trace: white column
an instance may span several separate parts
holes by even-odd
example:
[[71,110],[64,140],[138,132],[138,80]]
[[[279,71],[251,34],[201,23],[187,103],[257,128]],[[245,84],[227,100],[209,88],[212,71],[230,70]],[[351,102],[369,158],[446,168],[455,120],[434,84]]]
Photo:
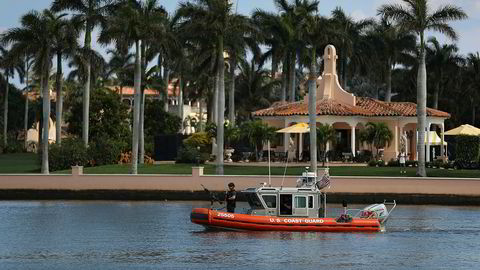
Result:
[[299,160],[302,160],[303,144],[303,134],[301,133],[298,134],[299,138]]
[[443,161],[446,161],[445,157],[446,155],[444,147],[444,123],[442,123],[441,126],[441,145],[440,150],[441,148],[441,152],[440,154]]
[[[284,133],[283,135],[284,139],[283,137],[284,145],[283,143],[284,147],[284,154],[285,152],[288,156],[289,141],[290,135],[289,133]],[[289,122],[285,120],[284,128],[285,126],[285,128],[289,126]]]
[[[402,139],[403,134],[404,136],[404,126],[402,125],[400,125],[399,132],[399,141],[403,140]],[[407,143],[408,139],[405,143],[405,153],[407,156],[408,152],[408,141]]]
[[351,127],[351,146],[352,156],[355,157],[356,153],[356,144],[355,146],[356,140],[356,136],[355,129],[356,125],[354,124],[352,124]]
[[426,129],[427,129],[426,134],[426,162],[430,162],[430,135],[430,123],[427,122]]
[[399,125],[395,124],[394,133],[394,144],[395,152],[395,156],[398,157],[399,153],[398,145],[399,139],[400,138],[398,134],[398,126]]
[[416,129],[416,135],[415,139],[416,145],[415,150],[416,148],[416,155],[415,157],[417,158],[415,158],[418,162],[418,143],[419,145],[418,138],[418,126]]

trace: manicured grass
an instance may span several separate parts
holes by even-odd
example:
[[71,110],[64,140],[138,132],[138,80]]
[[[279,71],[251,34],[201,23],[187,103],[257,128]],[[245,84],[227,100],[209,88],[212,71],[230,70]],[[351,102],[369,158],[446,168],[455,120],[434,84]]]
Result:
[[[40,167],[36,154],[26,153],[19,153],[17,154],[0,154],[0,173],[40,173]],[[415,177],[416,168],[407,168],[407,174],[400,174],[400,169],[397,167],[361,167],[345,166],[337,167],[330,167],[330,174],[333,176],[382,176],[401,177],[406,176],[411,177]],[[164,164],[160,165],[139,165],[138,170],[140,174],[191,174],[191,167],[197,165],[187,164]],[[480,177],[480,170],[457,170],[435,169],[427,169],[428,176],[433,177],[476,178]],[[224,168],[224,175],[268,175],[268,167],[226,165]],[[130,170],[130,165],[106,165],[108,166],[90,167],[84,168],[84,174],[128,174]],[[306,169],[301,166],[289,166],[286,171],[286,175],[299,175]],[[205,164],[204,167],[204,174],[210,175],[215,174],[215,165]],[[285,167],[271,167],[271,175],[284,175]],[[58,174],[62,173],[67,174],[71,174],[71,169],[62,171],[52,172]]]
[[38,159],[38,155],[30,153],[16,153],[14,154],[0,154],[0,173],[36,173],[40,172],[41,165]]
[[[333,176],[367,176],[414,177],[416,172],[416,168],[407,168],[407,174],[400,174],[400,169],[397,167],[342,167],[330,167],[330,174]],[[161,165],[139,165],[138,170],[140,174],[191,174],[191,167],[194,165],[184,164],[165,164]],[[480,177],[480,170],[457,170],[435,169],[427,169],[428,176],[433,177],[447,177],[470,178],[476,178]],[[228,165],[224,167],[224,175],[268,175],[268,167],[245,166]],[[84,168],[84,173],[89,174],[124,174],[128,173],[130,169],[130,165],[110,165],[97,167]],[[302,166],[291,166],[287,168],[286,175],[300,175],[306,168]],[[285,167],[271,167],[271,175],[284,175]],[[215,174],[215,165],[204,165],[204,174]],[[59,173],[70,173],[70,170],[56,172]]]

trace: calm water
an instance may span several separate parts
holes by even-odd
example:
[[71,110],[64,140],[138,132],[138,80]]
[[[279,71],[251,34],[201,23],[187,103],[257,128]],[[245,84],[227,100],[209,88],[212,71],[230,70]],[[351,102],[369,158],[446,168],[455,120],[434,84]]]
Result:
[[[367,234],[361,233],[224,232],[205,232],[201,226],[190,223],[189,214],[193,207],[209,206],[206,202],[58,202],[20,202],[0,202],[0,269],[226,269],[329,269],[335,268],[356,269],[480,269],[480,207],[412,206],[398,206],[388,224],[386,233]],[[332,215],[340,211],[339,205],[330,205]]]

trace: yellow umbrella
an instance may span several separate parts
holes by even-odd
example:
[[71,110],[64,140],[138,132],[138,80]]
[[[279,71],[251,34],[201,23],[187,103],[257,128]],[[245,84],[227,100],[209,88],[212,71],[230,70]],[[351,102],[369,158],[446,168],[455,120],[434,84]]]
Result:
[[304,123],[302,122],[276,131],[278,133],[306,133],[310,132],[308,123]]
[[444,135],[467,135],[476,136],[480,135],[480,129],[470,125],[466,124],[465,124],[450,130],[444,133]]
[[[437,134],[435,131],[429,131],[429,136],[430,145],[441,145],[441,139]],[[427,144],[427,136],[425,136],[425,144]],[[447,142],[444,141],[443,144],[446,145],[447,145]]]

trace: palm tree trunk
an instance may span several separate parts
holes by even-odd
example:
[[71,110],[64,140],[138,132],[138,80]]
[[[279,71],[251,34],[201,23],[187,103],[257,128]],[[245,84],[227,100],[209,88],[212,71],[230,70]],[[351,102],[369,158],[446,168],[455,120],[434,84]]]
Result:
[[418,139],[417,143],[418,159],[417,175],[419,176],[426,177],[425,160],[425,146],[426,112],[426,89],[427,85],[426,76],[425,51],[423,36],[423,32],[420,37],[420,61],[418,70],[417,83],[417,107]]
[[135,56],[135,62],[134,83],[134,87],[135,91],[134,98],[133,126],[132,145],[132,152],[131,161],[132,161],[130,173],[136,175],[138,166],[138,154],[139,132],[139,126],[140,108],[141,84],[141,52],[140,45],[141,41],[136,39],[135,45],[136,49]]
[[169,108],[168,92],[169,82],[170,73],[169,69],[168,69],[165,64],[164,69],[163,79],[165,84],[164,95],[164,111],[167,112],[168,112]]
[[28,117],[29,97],[29,71],[28,58],[26,58],[25,72],[26,80],[26,98],[25,102],[24,119],[24,129],[25,138],[24,146],[26,150],[28,146]]
[[[145,83],[141,84],[140,108],[139,125],[139,162],[140,164],[144,164],[145,149],[144,148],[144,118],[145,96]],[[146,47],[144,42],[142,42],[141,47],[141,78],[142,82],[146,82]]]
[[385,100],[387,102],[391,102],[392,82],[392,65],[390,60],[388,60],[387,63],[387,72],[386,81],[387,87],[386,91]]
[[290,98],[290,102],[294,102],[296,97],[295,84],[295,71],[296,59],[295,54],[293,51],[291,54],[289,72],[289,86]]
[[229,120],[231,125],[234,126],[235,124],[235,77],[236,59],[235,55],[232,54],[231,60],[230,63],[230,75],[229,104]]
[[181,129],[182,133],[184,131],[184,127],[183,123],[184,119],[183,102],[184,104],[183,97],[183,78],[181,72],[179,75],[179,87],[178,106],[178,116],[180,117],[182,125],[181,124]]
[[219,67],[216,72],[215,81],[214,95],[213,99],[214,99],[212,106],[212,116],[216,125],[218,126],[218,104],[219,100],[218,96],[219,80]]
[[49,158],[48,152],[49,142],[49,127],[50,105],[50,100],[48,84],[49,68],[45,68],[42,88],[43,94],[43,117],[42,115],[43,120],[42,153],[42,163],[41,170],[42,174],[49,174],[49,162],[48,158]]
[[218,56],[218,93],[217,126],[217,162],[216,173],[219,175],[224,175],[223,166],[224,158],[223,160],[224,146],[224,121],[225,99],[224,71],[225,67],[224,65],[223,46],[223,36],[220,36],[218,42],[218,50],[217,48]]
[[[91,72],[91,61],[90,57],[87,57],[86,66],[87,71],[84,91],[83,96],[83,122],[82,137],[85,145],[87,148],[89,141],[89,112],[90,94]],[[87,21],[86,26],[85,41],[84,46],[87,50],[91,48],[91,34],[92,28],[89,22]]]
[[8,121],[8,106],[9,86],[9,75],[7,71],[6,76],[6,87],[4,99],[4,114],[3,133],[3,147],[5,148],[7,147],[8,139],[7,141]]
[[141,100],[140,105],[139,126],[139,162],[140,164],[144,164],[145,153],[144,142],[144,120],[145,114],[144,116],[145,101],[145,97],[144,90],[142,91],[141,89],[141,93],[140,100]]
[[63,77],[62,70],[62,55],[61,53],[57,53],[57,64],[56,85],[56,143],[61,144],[61,131],[62,119],[63,101],[62,86],[63,82],[62,75]]
[[[43,141],[42,133],[43,127],[43,119],[37,107],[38,123],[38,146],[37,150],[40,154],[41,151],[39,150],[42,149]],[[43,82],[44,78],[43,73],[42,75],[40,71],[40,86],[39,88],[40,96],[42,99],[43,102]],[[42,104],[43,106],[43,103]]]
[[282,72],[281,97],[281,101],[284,102],[286,101],[286,97],[287,81],[288,80],[287,75],[287,62],[285,59],[283,62],[282,68]]
[[203,122],[203,111],[202,100],[200,97],[199,102],[199,112],[198,129],[201,133],[202,132],[204,131]]
[[310,74],[308,83],[309,99],[308,103],[309,115],[310,140],[310,153],[311,171],[317,173],[317,144],[316,121],[316,63],[316,55],[315,50],[317,49],[313,45],[312,52],[312,59],[310,67]]

